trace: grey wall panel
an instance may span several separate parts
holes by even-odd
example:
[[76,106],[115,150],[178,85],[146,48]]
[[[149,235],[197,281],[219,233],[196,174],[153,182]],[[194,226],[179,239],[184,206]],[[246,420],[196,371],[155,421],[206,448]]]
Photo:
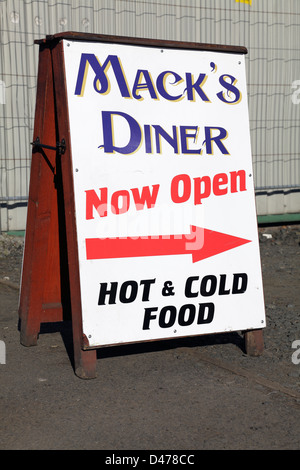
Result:
[[38,48],[33,41],[46,35],[70,30],[106,34],[246,46],[249,50],[246,58],[250,127],[258,213],[262,215],[289,212],[300,212],[300,123],[300,54],[299,50],[300,4],[299,0],[254,0],[244,3],[232,0],[87,0],[0,0],[0,203],[0,230],[23,230],[25,225],[31,155],[30,143],[32,139],[34,119],[37,69],[38,65]]

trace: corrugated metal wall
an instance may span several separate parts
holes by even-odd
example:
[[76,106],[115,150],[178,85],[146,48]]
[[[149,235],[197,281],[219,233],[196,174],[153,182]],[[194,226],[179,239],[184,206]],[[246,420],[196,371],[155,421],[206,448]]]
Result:
[[70,1],[44,0],[0,0],[0,204],[0,230],[23,230],[25,226],[31,155],[31,142],[33,133],[38,55],[38,48],[32,41],[63,31],[77,31],[151,38],[246,46],[249,52],[246,59],[247,67],[250,120],[258,215],[300,212],[300,57],[299,49],[300,0],[148,0],[74,0]]

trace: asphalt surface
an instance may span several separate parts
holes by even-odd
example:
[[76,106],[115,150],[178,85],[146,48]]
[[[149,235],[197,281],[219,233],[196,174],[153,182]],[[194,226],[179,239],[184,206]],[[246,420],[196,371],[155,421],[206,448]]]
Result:
[[[73,369],[71,322],[42,325],[37,347],[25,347],[20,344],[20,333],[18,327],[18,290],[22,257],[22,240],[12,237],[2,237],[0,247],[0,345],[5,346],[5,363],[0,364],[0,450],[103,450],[103,458],[122,455],[122,451],[177,451],[182,454],[204,450],[295,450],[300,448],[300,311],[299,288],[300,272],[299,253],[300,231],[297,225],[286,227],[268,227],[260,229],[261,253],[267,320],[267,327],[264,331],[265,349],[261,357],[247,357],[243,348],[243,338],[240,332],[201,337],[109,348],[98,350],[97,368],[98,378],[90,380],[82,380],[75,375]],[[125,465],[134,466],[134,462],[126,461]]]

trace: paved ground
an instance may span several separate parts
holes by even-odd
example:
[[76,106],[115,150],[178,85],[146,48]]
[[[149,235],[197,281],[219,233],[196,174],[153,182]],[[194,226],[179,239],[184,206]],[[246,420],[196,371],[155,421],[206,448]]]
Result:
[[264,331],[265,349],[263,356],[255,358],[247,356],[243,350],[243,341],[238,333],[99,350],[97,365],[98,379],[84,381],[75,376],[72,367],[72,339],[69,323],[43,327],[36,347],[26,348],[21,345],[18,327],[18,290],[22,253],[22,239],[0,237],[0,339],[6,345],[6,364],[0,364],[0,449],[62,449],[100,449],[116,451],[129,450],[149,450],[270,449],[300,449],[300,304],[299,291],[300,269],[300,227],[295,226],[260,229],[261,251],[267,320],[267,327]]

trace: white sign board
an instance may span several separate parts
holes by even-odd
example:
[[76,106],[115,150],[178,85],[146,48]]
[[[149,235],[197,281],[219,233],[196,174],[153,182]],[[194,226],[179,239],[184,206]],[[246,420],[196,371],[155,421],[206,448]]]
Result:
[[177,337],[261,328],[265,327],[265,317],[251,157],[244,55],[196,50],[185,50],[105,43],[64,41],[65,67],[68,99],[81,291],[83,331],[91,347]]

